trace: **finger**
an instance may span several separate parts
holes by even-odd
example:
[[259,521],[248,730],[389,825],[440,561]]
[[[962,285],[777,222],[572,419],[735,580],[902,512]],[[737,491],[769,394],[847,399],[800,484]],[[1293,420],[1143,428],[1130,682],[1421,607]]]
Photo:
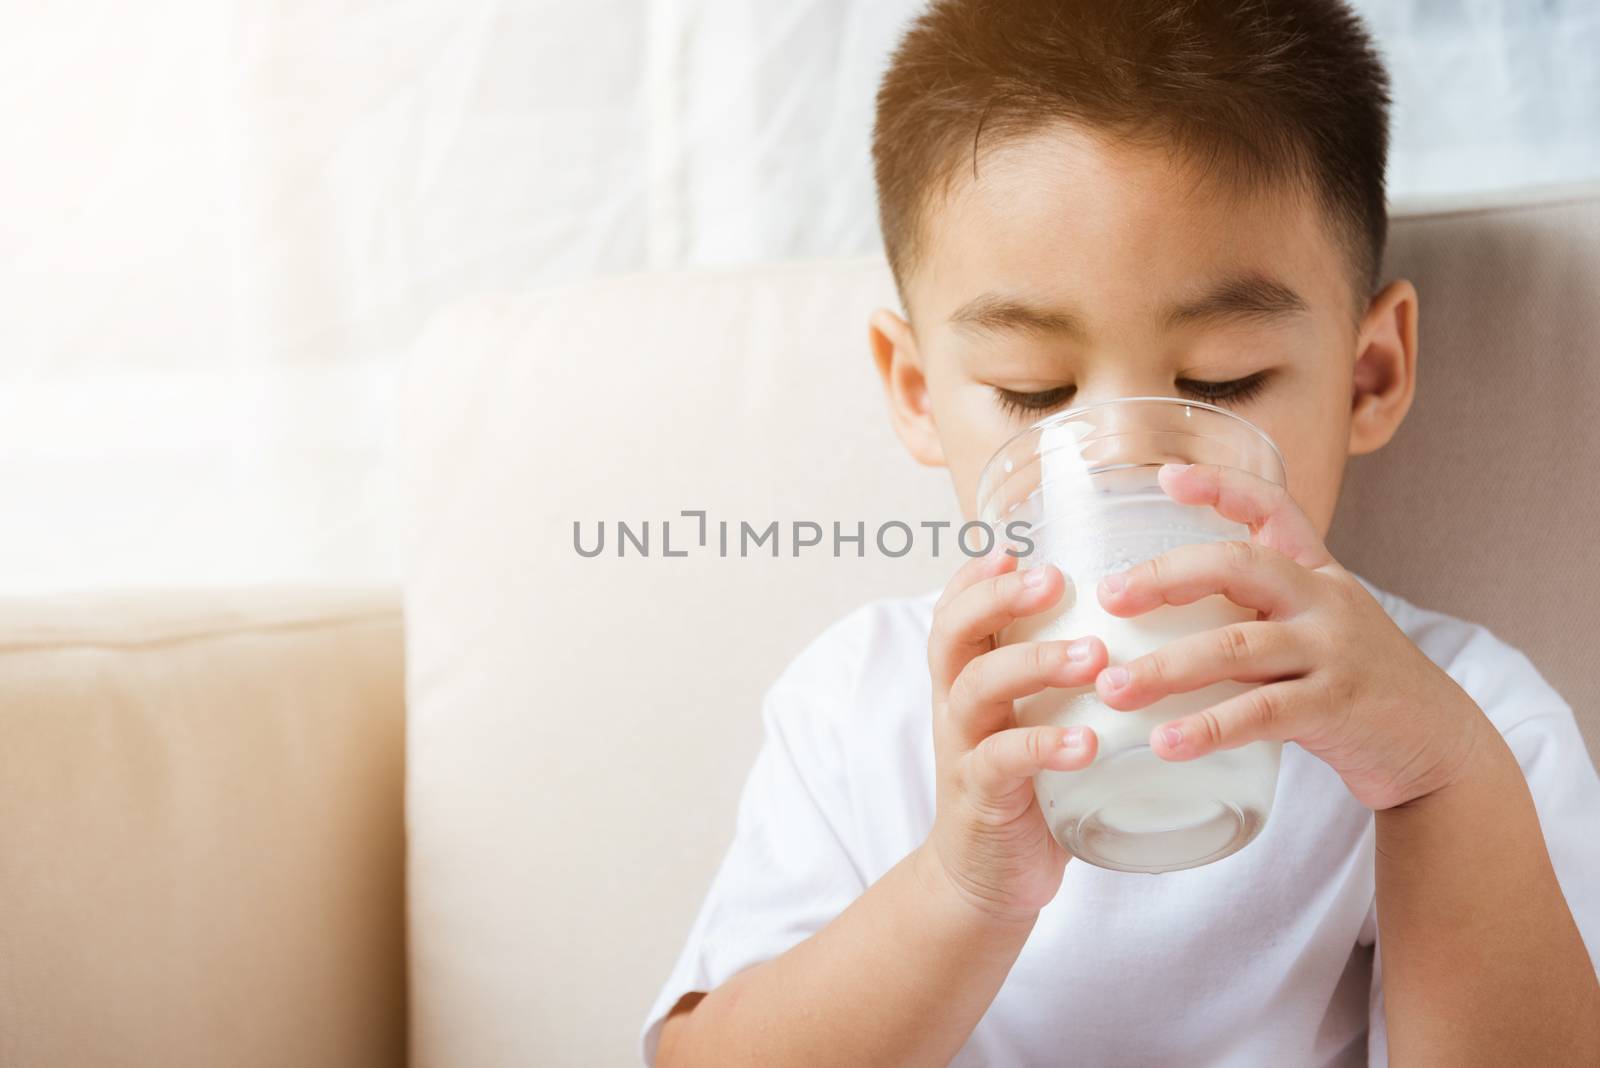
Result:
[[949,685],[972,659],[994,648],[993,636],[1015,620],[1044,610],[1059,600],[1065,589],[1065,580],[1058,569],[1049,564],[1020,571],[1012,570],[977,581],[956,595],[935,614],[929,639],[929,664],[937,695],[941,687],[947,694]]
[[1019,557],[1008,550],[1015,547],[1001,538],[983,555],[969,558],[956,572],[943,590],[934,610],[936,614],[961,593],[979,581],[1013,569]]
[[929,661],[937,697],[947,693],[949,684],[960,667],[959,662],[952,669],[946,670],[945,666],[954,654],[943,634],[942,620],[950,604],[975,584],[1015,570],[1016,558],[1010,555],[1004,542],[997,542],[987,554],[969,559],[951,578],[934,607],[929,642]]
[[1004,796],[1042,770],[1078,770],[1091,764],[1098,746],[1094,731],[1086,727],[1035,726],[1014,728],[992,734],[968,755],[966,780],[970,791],[984,798]]
[[1097,590],[1101,604],[1115,616],[1133,616],[1164,604],[1185,605],[1217,593],[1239,606],[1259,611],[1274,619],[1288,619],[1313,602],[1312,573],[1275,550],[1251,541],[1238,540],[1182,545],[1121,572],[1105,575]]
[[1012,724],[1013,701],[1035,694],[1048,687],[1069,688],[1089,686],[1106,663],[1108,654],[1104,643],[1094,636],[1067,641],[1022,642],[996,649],[972,659],[956,678],[945,706],[961,748],[970,749],[989,735]]
[[1140,708],[1171,694],[1192,691],[1222,681],[1259,682],[1276,681],[1309,673],[1314,667],[1314,656],[1291,626],[1279,622],[1247,621],[1178,638],[1151,652],[1101,671],[1095,679],[1097,694],[1106,705],[1122,711]]
[[1149,743],[1159,757],[1169,760],[1189,760],[1220,749],[1230,749],[1258,740],[1289,741],[1307,716],[1314,715],[1318,697],[1316,687],[1303,678],[1260,686],[1185,717],[1153,728]]
[[1158,471],[1158,481],[1165,492],[1180,503],[1211,506],[1223,517],[1248,526],[1253,539],[1276,550],[1303,567],[1316,568],[1331,562],[1332,558],[1315,526],[1284,487],[1240,468],[1211,464],[1166,464]]

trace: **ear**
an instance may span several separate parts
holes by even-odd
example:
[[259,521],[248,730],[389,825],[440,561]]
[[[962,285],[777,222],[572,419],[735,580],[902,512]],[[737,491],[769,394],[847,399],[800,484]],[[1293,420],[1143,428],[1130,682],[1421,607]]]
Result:
[[1415,391],[1418,344],[1417,327],[1418,295],[1410,281],[1396,280],[1375,295],[1359,327],[1353,377],[1348,451],[1351,456],[1373,452],[1390,441],[1410,408]]
[[897,435],[915,460],[924,465],[942,467],[945,461],[932,414],[921,359],[910,324],[890,310],[881,308],[871,315],[869,322],[869,339],[874,360],[886,393],[891,423]]

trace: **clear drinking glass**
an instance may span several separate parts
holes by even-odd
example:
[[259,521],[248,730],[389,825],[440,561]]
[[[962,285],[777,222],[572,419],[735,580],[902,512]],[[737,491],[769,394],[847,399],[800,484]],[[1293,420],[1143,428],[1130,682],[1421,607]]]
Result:
[[[1255,613],[1214,594],[1184,606],[1163,605],[1129,619],[1112,616],[1099,605],[1097,583],[1104,576],[1188,543],[1250,539],[1248,527],[1225,519],[1211,507],[1178,504],[1159,487],[1156,471],[1165,462],[1218,464],[1242,469],[1283,486],[1286,472],[1280,451],[1260,429],[1234,413],[1213,405],[1169,397],[1128,397],[1066,410],[1041,420],[1006,443],[985,466],[978,487],[979,518],[1004,537],[1009,524],[1025,521],[1033,549],[1018,560],[1021,568],[1053,563],[1066,577],[1066,592],[1053,609],[1010,625],[997,637],[1001,644],[1097,635],[1106,643],[1111,664],[1129,661],[1182,636],[1255,618]],[[1253,684],[1225,681],[1186,693],[1171,695],[1133,712],[1114,710],[1099,701],[1093,688],[1051,689],[1016,703],[1019,724],[1088,725],[1099,738],[1095,761],[1082,771],[1042,771],[1035,779],[1036,796],[1053,835],[1073,856],[1106,869],[1154,873],[1196,867],[1224,858],[1248,844],[1264,826],[1275,794],[1282,743],[1261,741],[1183,762],[1161,760],[1147,744],[1152,728],[1248,690]]]

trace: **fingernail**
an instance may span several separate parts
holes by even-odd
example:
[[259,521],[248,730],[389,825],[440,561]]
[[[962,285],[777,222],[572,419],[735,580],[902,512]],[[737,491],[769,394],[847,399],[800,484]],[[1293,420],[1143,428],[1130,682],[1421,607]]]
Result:
[[1111,688],[1119,688],[1126,684],[1129,678],[1129,673],[1124,667],[1114,666],[1107,669],[1100,675]]
[[1192,465],[1188,463],[1168,463],[1163,466],[1175,473],[1180,474],[1186,471]]
[[1081,749],[1085,743],[1085,732],[1082,726],[1068,727],[1062,736],[1062,747],[1068,749]]
[[1169,748],[1175,749],[1181,747],[1183,740],[1183,734],[1182,730],[1179,726],[1174,725],[1166,727],[1163,731],[1163,738]]
[[1080,663],[1089,661],[1092,653],[1092,644],[1088,638],[1081,638],[1072,641],[1068,644],[1067,653],[1069,660]]
[[1126,582],[1123,572],[1105,576],[1101,581],[1100,585],[1103,591],[1110,594],[1120,593],[1126,587]]
[[1026,569],[1022,574],[1021,580],[1024,587],[1033,588],[1041,586],[1047,577],[1044,568],[1040,567]]

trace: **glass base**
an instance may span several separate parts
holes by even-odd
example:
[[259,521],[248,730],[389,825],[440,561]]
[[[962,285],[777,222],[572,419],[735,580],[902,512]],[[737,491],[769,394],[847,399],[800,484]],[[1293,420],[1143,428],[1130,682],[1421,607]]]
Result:
[[[1171,826],[1157,826],[1164,799],[1116,798],[1071,825],[1057,829],[1057,837],[1075,858],[1105,869],[1139,873],[1158,873],[1204,866],[1240,850],[1256,836],[1265,821],[1256,813],[1241,810],[1223,801],[1185,802],[1180,812],[1174,808]],[[1124,816],[1134,812],[1141,827],[1130,830]]]
[[[1250,792],[1238,790],[1238,784],[1199,764],[1161,766],[1146,745],[1113,756],[1099,772],[1121,779],[1122,790],[1098,790],[1078,799],[1093,801],[1076,812],[1065,812],[1053,819],[1052,833],[1074,857],[1096,866],[1123,872],[1158,873],[1202,866],[1237,852],[1251,841],[1265,825],[1266,811],[1249,804]],[[1060,812],[1053,801],[1048,802],[1046,811]]]

